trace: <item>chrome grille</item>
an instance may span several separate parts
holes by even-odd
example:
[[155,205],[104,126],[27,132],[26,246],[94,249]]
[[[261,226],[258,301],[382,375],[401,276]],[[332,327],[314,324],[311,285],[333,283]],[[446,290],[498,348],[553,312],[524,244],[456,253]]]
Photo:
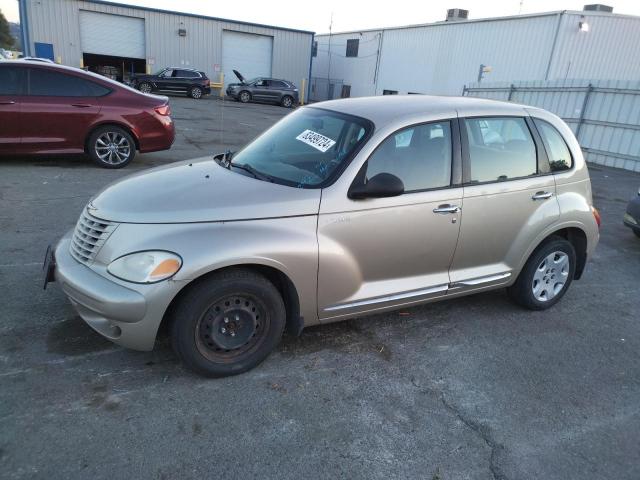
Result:
[[102,246],[115,228],[117,224],[96,218],[90,215],[85,208],[77,223],[70,246],[70,252],[73,257],[80,262],[86,264],[92,262]]

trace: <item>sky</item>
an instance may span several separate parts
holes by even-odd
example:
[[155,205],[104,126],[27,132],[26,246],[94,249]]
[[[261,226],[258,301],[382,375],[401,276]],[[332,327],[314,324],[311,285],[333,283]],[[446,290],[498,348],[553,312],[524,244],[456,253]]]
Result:
[[[111,0],[119,3],[151,7],[272,25],[313,31],[317,33],[328,33],[333,13],[333,32],[365,29],[440,21],[445,19],[447,8],[463,8],[470,11],[469,18],[482,18],[561,10],[582,10],[583,4],[596,3],[597,0],[457,0],[434,1],[395,0],[390,4],[372,0],[323,0],[310,2],[306,0],[246,0],[242,1],[195,0]],[[614,13],[640,15],[640,0],[600,0],[606,4],[614,7]],[[17,0],[0,0],[0,8],[8,19],[15,22],[19,19]],[[44,2],[50,0],[38,0]]]

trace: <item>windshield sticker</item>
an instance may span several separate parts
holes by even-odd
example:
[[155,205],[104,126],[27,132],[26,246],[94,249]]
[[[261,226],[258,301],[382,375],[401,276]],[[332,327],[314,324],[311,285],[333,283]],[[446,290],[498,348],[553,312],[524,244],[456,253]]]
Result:
[[319,133],[307,129],[295,138],[296,139],[307,144],[323,153],[330,149],[337,142]]

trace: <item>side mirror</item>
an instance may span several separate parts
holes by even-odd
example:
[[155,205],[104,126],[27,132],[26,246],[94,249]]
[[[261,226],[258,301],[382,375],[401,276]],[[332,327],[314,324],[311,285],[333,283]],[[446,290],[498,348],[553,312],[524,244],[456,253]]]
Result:
[[404,193],[404,185],[401,179],[394,175],[389,173],[380,173],[372,177],[366,184],[358,183],[360,184],[353,183],[348,192],[348,197],[352,199],[379,198],[398,196]]

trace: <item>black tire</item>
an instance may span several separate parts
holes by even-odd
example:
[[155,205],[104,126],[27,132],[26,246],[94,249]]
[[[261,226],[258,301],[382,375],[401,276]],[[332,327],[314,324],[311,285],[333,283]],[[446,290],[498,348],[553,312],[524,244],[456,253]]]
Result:
[[280,106],[287,108],[292,108],[294,105],[294,98],[288,95],[284,95],[286,96],[283,96],[280,102]]
[[201,87],[197,86],[192,86],[189,91],[189,96],[192,98],[197,99],[201,99],[203,95],[203,91]]
[[242,91],[238,94],[238,98],[241,103],[247,103],[251,101],[251,96],[250,92],[246,91]]
[[146,82],[142,82],[137,85],[138,90],[144,93],[152,93],[153,89],[153,87],[150,83]]
[[231,269],[210,275],[192,286],[180,298],[170,314],[170,333],[173,349],[187,367],[199,374],[210,377],[221,377],[239,374],[251,369],[261,363],[281,341],[286,321],[286,313],[283,300],[277,289],[268,279],[250,270],[240,269]]
[[[510,297],[515,303],[532,310],[545,310],[556,304],[564,295],[571,284],[575,274],[576,262],[576,254],[573,245],[564,238],[554,236],[542,244],[533,252],[513,285],[507,289]],[[568,265],[561,267],[561,261],[565,260],[562,254],[566,255]],[[540,292],[540,288],[543,292],[536,295],[533,290]]]
[[[126,130],[114,125],[107,125],[94,130],[91,134],[87,142],[87,151],[92,160],[101,167],[111,169],[115,169],[122,168],[129,164],[135,157],[136,153],[136,145],[134,139]],[[115,150],[110,146],[115,145]]]

